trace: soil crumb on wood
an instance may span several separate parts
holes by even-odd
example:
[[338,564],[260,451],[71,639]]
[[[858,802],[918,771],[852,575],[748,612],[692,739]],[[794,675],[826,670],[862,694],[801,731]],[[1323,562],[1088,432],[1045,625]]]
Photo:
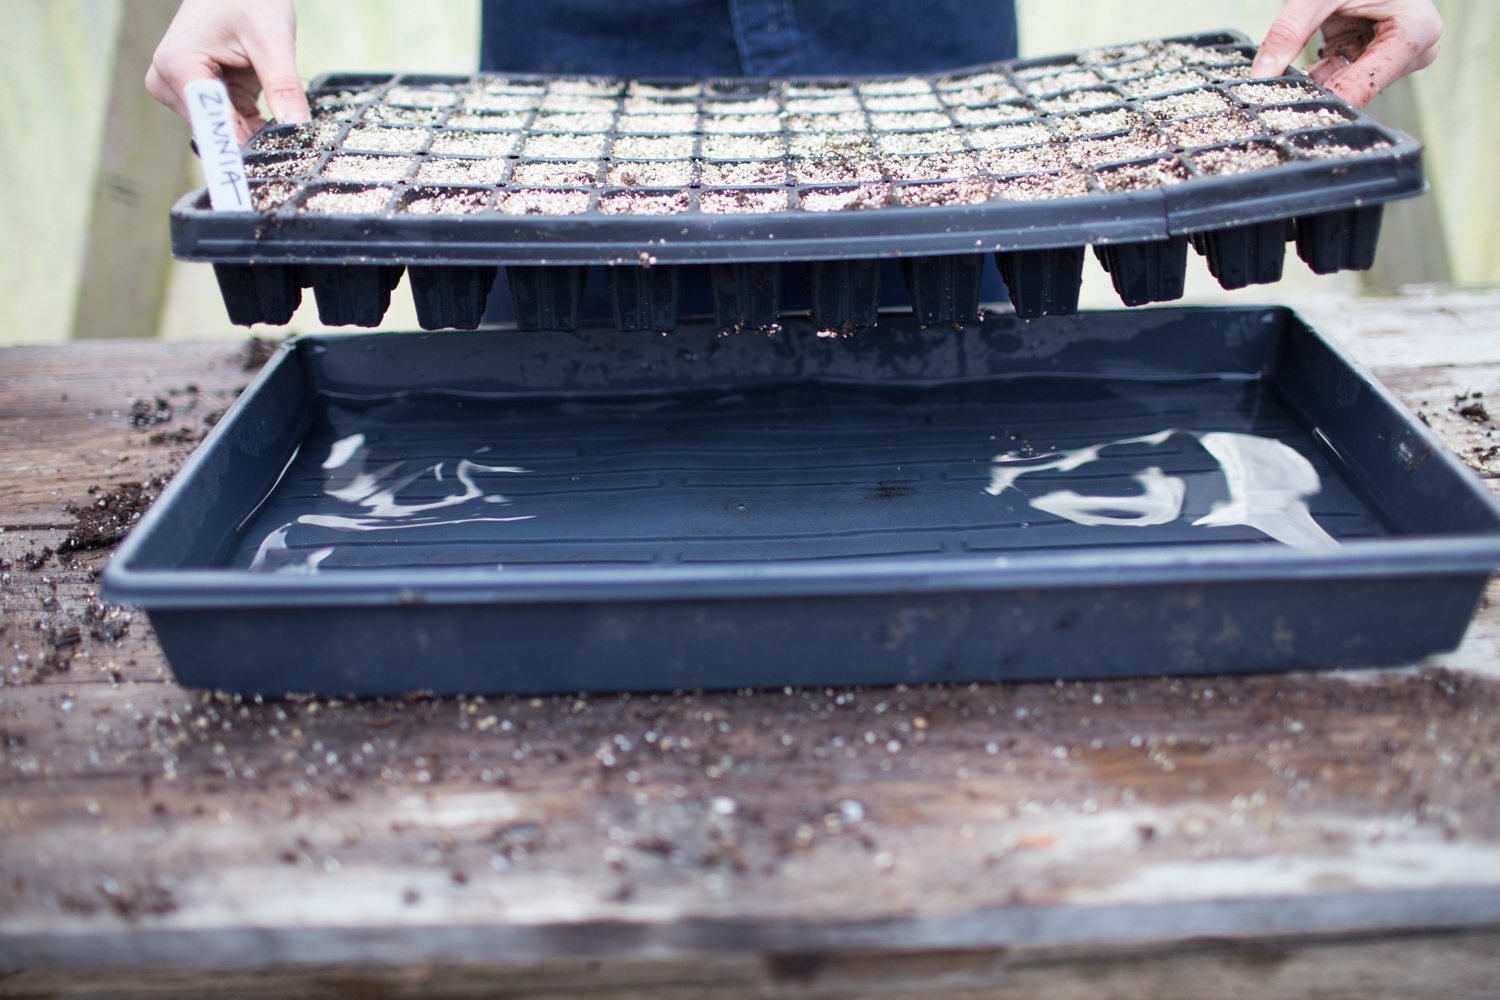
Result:
[[170,422],[174,415],[173,407],[167,399],[157,396],[152,399],[138,399],[132,402],[129,419],[132,426],[142,428]]
[[123,482],[110,489],[90,487],[91,501],[85,504],[71,503],[64,509],[76,518],[76,523],[58,547],[59,554],[77,551],[94,550],[112,547],[119,542],[156,498],[165,482],[159,476],[142,483],[138,481]]
[[254,336],[247,339],[241,353],[241,366],[243,371],[255,371],[262,367],[271,357],[281,344],[279,339]]

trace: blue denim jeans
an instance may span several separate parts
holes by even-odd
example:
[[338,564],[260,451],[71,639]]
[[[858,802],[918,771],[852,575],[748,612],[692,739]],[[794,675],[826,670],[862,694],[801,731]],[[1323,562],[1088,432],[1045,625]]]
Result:
[[[650,78],[677,77],[881,74],[933,72],[1016,57],[1017,35],[1014,0],[482,0],[481,68],[488,71],[587,74]],[[682,313],[708,313],[708,295],[698,267],[683,274]],[[600,319],[611,315],[602,274],[590,274],[582,311],[584,318]],[[894,263],[889,263],[882,283],[883,304],[905,304],[905,291]],[[789,273],[784,277],[784,309],[805,308],[801,278]],[[509,296],[501,287],[492,299],[487,321],[502,322],[510,319]],[[999,301],[1006,296],[995,269],[986,269],[983,300]]]

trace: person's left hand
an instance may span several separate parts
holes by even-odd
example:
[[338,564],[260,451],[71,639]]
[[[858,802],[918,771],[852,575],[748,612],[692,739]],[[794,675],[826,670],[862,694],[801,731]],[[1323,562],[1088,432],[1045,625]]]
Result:
[[1431,64],[1437,55],[1443,22],[1432,0],[1288,0],[1284,10],[1270,29],[1254,61],[1252,71],[1256,77],[1280,76],[1320,27],[1324,42],[1319,61],[1308,70],[1310,76],[1352,105],[1361,108],[1394,81]]

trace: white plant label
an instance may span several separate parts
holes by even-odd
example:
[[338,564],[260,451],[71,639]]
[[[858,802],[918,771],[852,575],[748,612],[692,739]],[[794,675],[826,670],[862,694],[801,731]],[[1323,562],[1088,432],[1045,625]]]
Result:
[[185,91],[194,137],[203,166],[211,207],[219,211],[250,211],[251,205],[244,166],[236,139],[231,100],[221,80],[195,80],[187,84]]

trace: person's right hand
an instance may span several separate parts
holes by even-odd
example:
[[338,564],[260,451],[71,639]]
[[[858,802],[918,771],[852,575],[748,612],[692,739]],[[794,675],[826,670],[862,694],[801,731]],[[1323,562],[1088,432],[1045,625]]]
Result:
[[233,101],[238,141],[243,144],[266,123],[256,104],[263,90],[272,116],[281,123],[310,121],[310,109],[295,63],[295,15],[292,0],[184,0],[156,50],[144,83],[153,97],[187,120],[188,114],[183,92],[187,82],[221,77]]
[[1443,23],[1433,0],[1286,0],[1284,10],[1270,29],[1255,58],[1251,73],[1258,77],[1280,76],[1316,32],[1321,30],[1324,42],[1319,61],[1308,70],[1309,76],[1351,104],[1361,108],[1394,81],[1431,64],[1437,56]]

